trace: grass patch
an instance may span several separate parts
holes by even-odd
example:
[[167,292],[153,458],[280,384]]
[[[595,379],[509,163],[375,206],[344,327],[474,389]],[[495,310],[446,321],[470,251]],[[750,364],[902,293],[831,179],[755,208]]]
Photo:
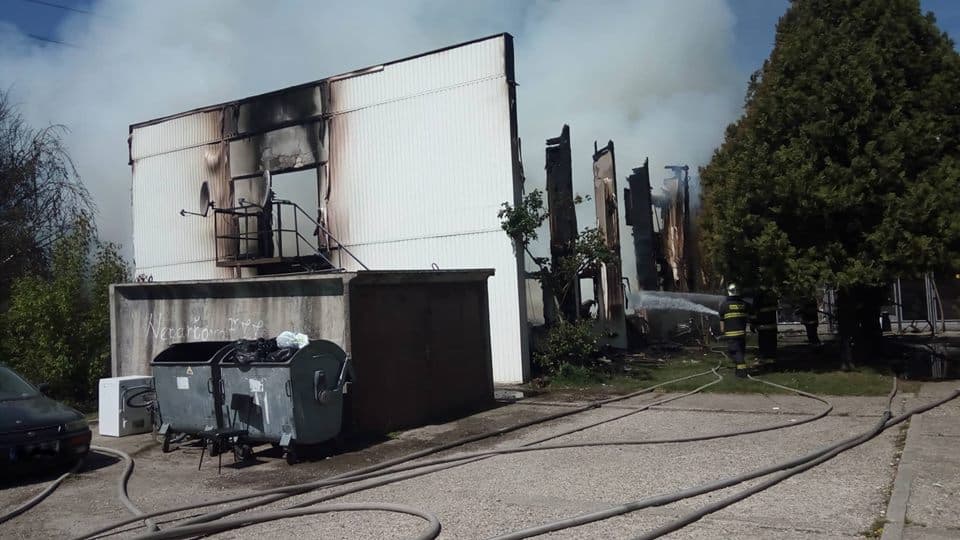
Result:
[[[593,369],[566,365],[549,382],[549,389],[589,391],[608,393],[626,393],[708,370],[720,363],[723,381],[703,391],[718,393],[757,393],[784,394],[789,392],[735,377],[731,362],[718,353],[702,353],[688,350],[677,352],[666,358],[650,361],[631,356],[602,368]],[[783,360],[774,364],[751,367],[751,374],[769,381],[819,395],[856,396],[888,395],[892,382],[892,372],[884,367],[865,366],[851,371],[844,371],[817,363],[804,361],[803,355],[798,356],[795,351],[786,351]],[[663,388],[671,392],[690,391],[714,379],[708,374],[672,384]],[[904,392],[916,392],[921,384],[913,381],[900,381],[899,391]]]
[[884,528],[887,522],[887,520],[883,518],[876,518],[874,521],[866,531],[862,531],[861,535],[867,538],[881,538],[883,533]]

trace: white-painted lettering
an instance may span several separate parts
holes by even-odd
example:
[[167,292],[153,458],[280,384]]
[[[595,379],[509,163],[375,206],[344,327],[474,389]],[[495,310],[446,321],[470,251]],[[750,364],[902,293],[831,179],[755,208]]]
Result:
[[147,318],[144,335],[160,342],[181,342],[189,340],[205,341],[212,340],[223,341],[237,339],[254,339],[260,337],[265,337],[265,324],[263,320],[240,317],[227,317],[227,328],[219,327],[212,327],[202,324],[201,317],[193,317],[183,326],[164,325],[163,315],[150,313]]

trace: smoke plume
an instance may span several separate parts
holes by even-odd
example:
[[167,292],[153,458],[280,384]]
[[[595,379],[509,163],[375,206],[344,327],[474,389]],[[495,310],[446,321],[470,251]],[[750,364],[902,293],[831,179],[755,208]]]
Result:
[[[739,107],[743,78],[731,58],[734,18],[727,4],[713,0],[580,2],[576,0],[451,2],[441,0],[293,2],[270,3],[226,0],[146,2],[100,0],[90,8],[97,15],[69,14],[54,37],[74,46],[40,45],[10,27],[0,29],[0,86],[11,89],[15,100],[34,125],[57,123],[69,126],[68,147],[84,180],[97,202],[100,237],[130,246],[130,173],[127,161],[128,124],[285,87],[503,31],[515,35],[519,118],[528,191],[543,186],[543,141],[558,134],[563,123],[571,125],[575,191],[592,194],[592,142],[615,140],[620,191],[631,168],[650,156],[653,188],[658,189],[667,164],[689,164],[692,171],[707,161]],[[622,224],[626,275],[634,279],[630,233]],[[578,210],[581,227],[595,223],[593,206],[588,203]]]

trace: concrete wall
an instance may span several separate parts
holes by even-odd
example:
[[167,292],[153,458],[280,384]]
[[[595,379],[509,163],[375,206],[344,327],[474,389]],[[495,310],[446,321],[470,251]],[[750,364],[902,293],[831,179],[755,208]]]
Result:
[[347,349],[347,331],[345,321],[344,276],[279,277],[260,279],[148,283],[111,286],[112,374],[118,376],[150,374],[149,361],[172,344],[199,341],[226,341],[274,336],[285,330],[302,332],[313,338],[327,339]]
[[493,402],[493,385],[487,280],[493,274],[492,270],[448,271],[387,271],[329,274],[312,274],[228,280],[123,284],[111,286],[112,371],[114,376],[150,374],[150,360],[175,343],[264,338],[274,337],[285,329],[305,333],[312,339],[329,339],[352,355],[357,379],[348,396],[346,422],[354,432],[383,433],[475,411]]

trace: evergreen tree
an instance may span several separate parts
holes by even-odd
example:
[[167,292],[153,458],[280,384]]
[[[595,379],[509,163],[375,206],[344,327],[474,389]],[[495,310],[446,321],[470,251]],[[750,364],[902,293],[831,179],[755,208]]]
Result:
[[750,78],[743,117],[727,128],[725,141],[701,173],[705,196],[704,230],[708,256],[723,278],[795,298],[810,297],[820,283],[838,288],[841,335],[846,341],[869,348],[875,341],[883,288],[898,276],[907,277],[938,268],[960,266],[960,59],[951,40],[937,28],[933,14],[921,15],[918,0],[794,0],[778,24],[774,49],[762,68]]

